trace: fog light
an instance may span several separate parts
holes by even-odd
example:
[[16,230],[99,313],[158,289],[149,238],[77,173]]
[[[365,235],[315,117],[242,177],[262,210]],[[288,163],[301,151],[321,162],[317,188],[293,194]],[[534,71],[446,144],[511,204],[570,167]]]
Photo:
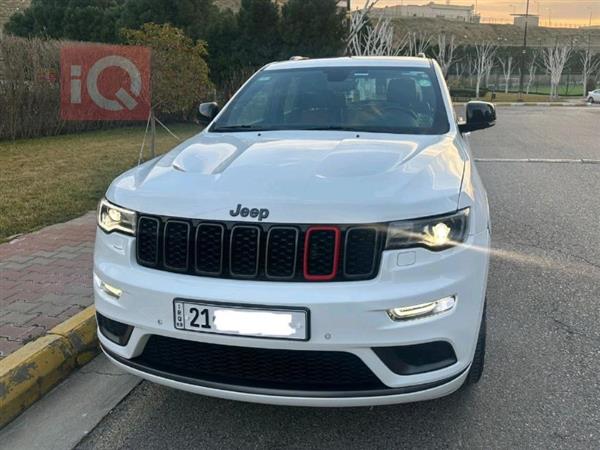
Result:
[[432,302],[405,307],[389,309],[387,312],[392,320],[399,321],[408,320],[430,316],[451,310],[455,306],[456,300],[456,296],[451,296]]
[[119,299],[122,293],[122,290],[107,283],[102,280],[95,274],[94,275],[94,280],[97,286],[103,291],[110,296],[116,299]]

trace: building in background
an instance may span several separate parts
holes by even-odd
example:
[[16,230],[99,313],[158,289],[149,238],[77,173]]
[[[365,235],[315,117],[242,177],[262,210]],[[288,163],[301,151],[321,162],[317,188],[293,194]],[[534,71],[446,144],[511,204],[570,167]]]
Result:
[[399,5],[380,8],[375,8],[371,11],[371,15],[376,17],[380,16],[392,18],[411,17],[440,18],[447,20],[475,23],[480,23],[480,16],[476,13],[474,5],[466,6],[442,4],[431,2],[424,5]]
[[512,14],[513,18],[513,24],[522,28],[525,28],[525,23],[528,27],[539,27],[540,21],[540,15],[524,14]]

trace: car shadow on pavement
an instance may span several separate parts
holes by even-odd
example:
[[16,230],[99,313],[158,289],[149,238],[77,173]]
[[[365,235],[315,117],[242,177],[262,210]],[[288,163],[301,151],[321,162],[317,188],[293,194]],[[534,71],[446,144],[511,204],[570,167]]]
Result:
[[[167,442],[171,448],[346,448],[458,447],[464,444],[461,437],[469,433],[469,424],[473,424],[475,409],[470,407],[483,392],[483,384],[467,389],[462,389],[445,398],[424,402],[388,406],[349,408],[320,408],[275,406],[231,401],[196,395],[145,382],[92,433],[89,439],[84,440],[78,448],[121,448],[144,442],[144,448],[159,448]],[[470,435],[469,446],[484,447],[487,440],[485,436],[475,439]],[[144,403],[144,416],[135,414],[139,407],[136,403]]]

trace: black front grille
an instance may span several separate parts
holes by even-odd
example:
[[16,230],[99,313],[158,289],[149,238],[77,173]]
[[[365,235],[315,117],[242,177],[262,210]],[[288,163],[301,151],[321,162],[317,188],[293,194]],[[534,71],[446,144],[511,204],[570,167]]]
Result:
[[223,268],[224,234],[226,229],[221,225],[217,224],[200,224],[197,229],[195,244],[196,264],[196,270],[201,274],[208,274],[217,275],[221,273]]
[[190,226],[188,223],[180,221],[168,221],[165,227],[164,252],[164,262],[166,267],[174,270],[183,271],[187,270],[189,258],[189,250],[188,252],[189,242]]
[[140,262],[150,265],[157,265],[159,262],[158,257],[159,259],[159,234],[160,222],[157,218],[143,217],[138,221],[137,238],[137,257]]
[[246,277],[256,277],[258,273],[260,242],[260,227],[252,226],[235,225],[231,232],[230,255],[230,271],[233,276]]
[[296,265],[298,245],[298,237],[299,233],[297,229],[290,227],[272,227],[269,231],[267,239],[266,272],[267,276],[274,278],[283,278],[288,279],[293,278],[296,272]]
[[376,229],[371,228],[352,228],[346,232],[346,257],[344,261],[344,275],[351,277],[359,277],[366,273],[371,273],[374,267],[377,235]]
[[345,352],[334,352],[269,349],[229,346],[196,342],[154,335],[150,337],[142,354],[133,361],[144,366],[174,375],[190,378],[201,381],[256,388],[303,391],[356,391],[382,389],[386,388],[364,363],[355,355]]
[[339,245],[339,233],[334,230],[317,228],[309,231],[309,235],[306,242],[306,250],[307,254],[305,268],[306,274],[310,276],[330,276],[336,273],[336,265],[339,259],[336,253],[336,249]]
[[371,279],[377,274],[385,234],[384,227],[377,224],[369,225],[316,226],[304,225],[253,224],[234,222],[215,223],[197,220],[149,216],[141,216],[138,221],[137,234],[137,260],[140,265],[160,270],[223,278],[283,281],[338,281]]

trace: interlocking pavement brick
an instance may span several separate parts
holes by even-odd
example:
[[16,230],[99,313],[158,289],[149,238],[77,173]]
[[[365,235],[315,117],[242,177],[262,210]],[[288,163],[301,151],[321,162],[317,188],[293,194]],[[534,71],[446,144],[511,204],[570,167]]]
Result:
[[0,338],[0,359],[7,356],[11,353],[16,350],[23,345],[22,344],[22,343],[18,341],[9,341],[8,339],[4,338]]
[[92,274],[93,260],[92,256],[96,231],[96,220],[94,211],[69,222],[50,226],[0,245],[0,350],[5,355],[15,350],[25,342],[36,337],[79,312],[85,307],[93,303]]
[[63,322],[67,317],[54,317],[41,315],[31,321],[31,325],[34,326],[43,327],[47,331],[53,328]]
[[25,344],[35,339],[40,336],[44,335],[46,333],[46,329],[43,327],[35,326],[31,326],[28,331],[26,335],[22,338],[22,342]]
[[0,322],[8,325],[23,326],[29,323],[39,315],[38,313],[31,313],[15,312],[9,311],[9,313],[5,315],[0,318]]
[[66,311],[70,307],[66,305],[56,305],[52,303],[48,302],[42,302],[37,304],[35,308],[35,312],[40,314],[42,316],[48,316],[55,317],[60,315]]
[[56,254],[57,259],[58,258],[64,259],[68,259],[70,260],[75,258],[79,255],[72,253],[60,250],[62,251]]
[[33,252],[32,256],[37,257],[50,258],[54,256],[56,252],[42,251],[38,251],[34,253]]
[[43,327],[30,326],[26,326],[22,327],[11,325],[2,325],[0,328],[0,338],[6,338],[13,341],[20,341],[24,342],[33,338],[37,337],[45,332]]
[[53,262],[51,258],[40,257],[36,257],[30,261],[32,264],[47,265],[52,263]]
[[5,309],[10,312],[27,313],[34,309],[38,307],[39,305],[35,303],[27,302],[20,300],[14,302],[7,305]]
[[5,261],[7,261],[19,263],[24,263],[32,259],[32,256],[15,255],[10,257]]
[[0,262],[0,269],[7,270],[19,270],[22,266],[20,263],[12,262]]
[[38,303],[50,303],[54,305],[60,306],[64,305],[67,307],[73,304],[72,301],[73,299],[68,295],[58,295],[52,293],[46,294],[39,298]]
[[78,306],[71,306],[70,308],[65,311],[59,316],[57,316],[63,320],[65,320],[73,316],[78,313],[84,309],[84,307]]
[[92,291],[90,287],[76,284],[71,284],[73,285],[66,286],[65,289],[65,293],[69,294],[80,295],[86,296],[92,294]]

